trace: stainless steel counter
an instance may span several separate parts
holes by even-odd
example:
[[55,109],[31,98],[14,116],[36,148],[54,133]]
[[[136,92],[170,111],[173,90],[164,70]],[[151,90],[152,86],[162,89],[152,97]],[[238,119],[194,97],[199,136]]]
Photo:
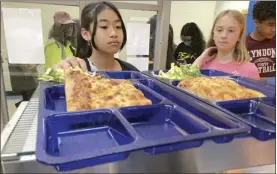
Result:
[[[175,172],[190,173],[217,172],[234,169],[245,168],[264,165],[275,164],[275,139],[270,141],[262,142],[252,138],[241,138],[239,139],[235,139],[231,142],[226,144],[217,144],[211,141],[205,142],[201,147],[197,148],[156,155],[149,155],[142,151],[132,152],[126,160],[113,163],[86,168],[71,172],[76,173],[153,173],[170,173]],[[54,168],[36,162],[34,153],[35,149],[37,121],[38,97],[38,93],[37,90],[29,103],[23,102],[1,134],[1,161],[3,169],[5,173],[57,173]]]

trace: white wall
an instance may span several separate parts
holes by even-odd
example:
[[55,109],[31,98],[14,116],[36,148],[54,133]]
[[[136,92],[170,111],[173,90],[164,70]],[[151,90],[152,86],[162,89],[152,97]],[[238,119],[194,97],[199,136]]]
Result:
[[199,27],[201,29],[206,40],[208,39],[213,22],[216,3],[216,1],[172,1],[171,8],[171,17],[170,22],[173,28],[174,32],[174,40],[177,45],[181,42],[180,37],[180,33],[183,26],[184,25],[189,22],[195,22]]
[[242,11],[243,10],[247,10],[249,5],[249,1],[218,1],[216,2],[215,13],[215,17],[221,12],[225,10],[231,9],[234,10]]
[[[1,5],[2,9],[3,7],[12,8],[37,8],[41,9],[42,22],[43,34],[43,40],[47,40],[48,36],[48,33],[52,26],[53,22],[53,16],[55,12],[60,10],[64,10],[69,12],[72,18],[79,18],[79,7],[72,6],[52,5],[45,4],[29,3],[8,2],[2,2]],[[4,80],[6,89],[6,91],[10,91],[12,90],[10,82],[10,77],[8,67],[8,62],[7,58],[8,58],[6,45],[4,28],[2,14],[1,16],[1,53],[4,60],[3,67]]]

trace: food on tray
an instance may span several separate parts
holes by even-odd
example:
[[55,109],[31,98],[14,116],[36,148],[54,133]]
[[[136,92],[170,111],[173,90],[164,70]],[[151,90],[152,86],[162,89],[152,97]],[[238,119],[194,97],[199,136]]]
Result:
[[200,69],[200,68],[196,66],[192,66],[191,64],[183,65],[178,66],[173,63],[172,62],[170,70],[167,72],[166,73],[161,70],[159,72],[157,76],[157,77],[162,78],[174,80],[182,80],[186,78],[187,77],[197,77],[201,76]]
[[240,85],[234,81],[230,79],[219,77],[198,77],[194,78],[187,78],[178,83],[178,87],[180,87],[188,91],[193,93],[198,96],[205,99],[217,101],[235,100],[242,99],[254,98],[261,97],[265,97],[265,95],[259,92],[245,87]]
[[58,69],[48,68],[45,73],[40,75],[38,78],[38,80],[43,81],[49,81],[61,83],[64,83],[64,71],[60,69]]
[[[59,69],[49,68],[44,72],[46,73],[41,74],[38,78],[39,81],[48,81],[60,83],[64,83],[64,71],[63,69]],[[94,76],[100,76],[96,74],[97,73],[95,72],[91,75]],[[80,70],[82,69],[78,67],[76,67],[73,69]]]
[[134,106],[139,105],[148,105],[152,104],[151,100],[147,99],[142,92],[135,87],[130,81],[126,80],[110,79],[102,78],[98,76],[92,76],[78,69],[74,69],[70,68],[72,69],[65,70],[65,91],[67,107],[67,111],[79,111],[84,110],[97,109],[117,107]]

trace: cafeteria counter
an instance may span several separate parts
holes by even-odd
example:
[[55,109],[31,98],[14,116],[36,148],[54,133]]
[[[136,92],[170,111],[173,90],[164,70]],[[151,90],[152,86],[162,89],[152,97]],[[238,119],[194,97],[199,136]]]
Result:
[[[175,172],[186,173],[209,173],[222,172],[228,170],[275,164],[275,139],[267,141],[259,141],[251,137],[246,137],[242,138],[235,138],[232,142],[224,144],[217,144],[212,141],[206,141],[201,147],[167,153],[156,155],[150,155],[142,151],[136,151],[131,153],[129,157],[125,160],[72,171],[72,173],[155,173],[171,173]],[[1,159],[2,169],[4,173],[56,173],[55,168],[38,163],[35,157],[38,109],[39,97],[39,90],[37,90],[29,102],[22,102],[22,103],[4,129],[1,133]]]

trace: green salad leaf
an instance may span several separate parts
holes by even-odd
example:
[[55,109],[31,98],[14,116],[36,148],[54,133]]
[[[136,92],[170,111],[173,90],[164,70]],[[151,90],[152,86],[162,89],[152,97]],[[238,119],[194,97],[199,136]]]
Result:
[[64,70],[60,69],[58,69],[48,68],[44,74],[39,75],[38,80],[43,81],[49,81],[61,83],[64,83]]
[[191,64],[182,65],[178,66],[173,63],[171,63],[171,67],[167,73],[166,71],[166,73],[161,70],[159,72],[157,76],[157,77],[162,78],[174,80],[182,80],[187,77],[197,77],[201,76],[200,68],[196,66],[192,66]]

